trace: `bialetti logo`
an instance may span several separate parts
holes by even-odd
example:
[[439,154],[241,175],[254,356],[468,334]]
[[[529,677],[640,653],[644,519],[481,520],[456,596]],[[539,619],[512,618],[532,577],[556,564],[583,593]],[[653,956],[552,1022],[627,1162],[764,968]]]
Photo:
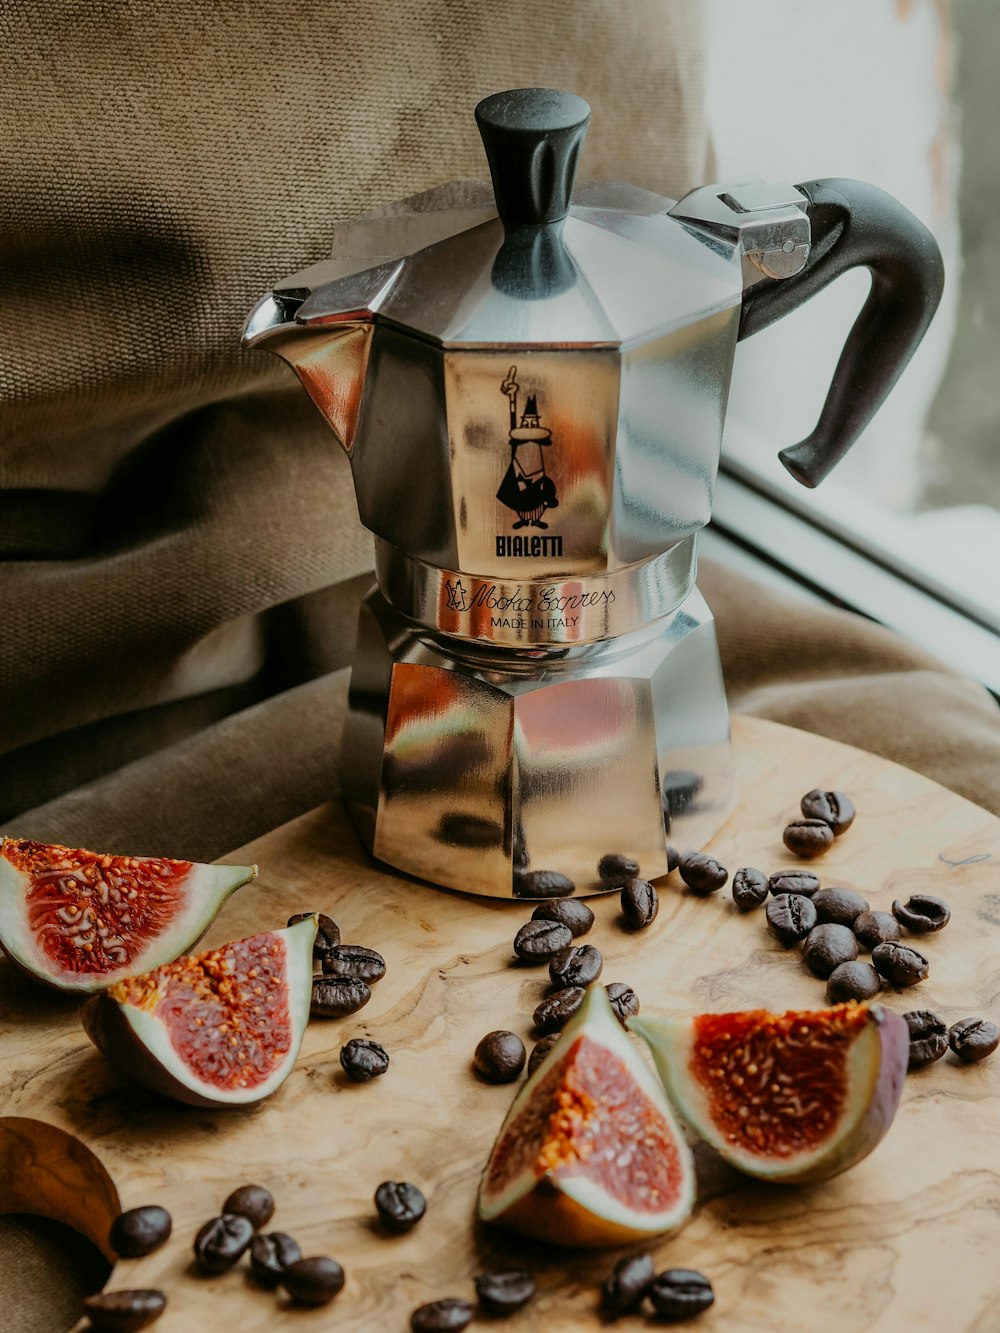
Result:
[[[518,424],[518,403],[519,387],[516,377],[516,366],[511,366],[500,388],[508,398],[510,415],[509,442],[511,457],[495,497],[517,516],[511,525],[514,530],[529,528],[547,530],[549,526],[542,517],[546,512],[557,508],[559,504],[555,482],[546,470],[545,451],[552,447],[551,431],[541,425],[535,394],[529,395]],[[553,534],[544,536],[533,533],[522,535],[496,534],[496,554],[500,557],[527,557],[536,558],[562,556],[562,536]]]

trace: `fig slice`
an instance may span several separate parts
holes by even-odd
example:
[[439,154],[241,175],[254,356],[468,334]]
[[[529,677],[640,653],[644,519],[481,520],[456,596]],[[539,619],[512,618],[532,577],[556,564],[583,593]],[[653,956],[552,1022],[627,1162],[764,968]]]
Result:
[[673,1231],[686,1221],[693,1207],[695,1184],[693,1160],[657,1078],[616,1017],[603,987],[595,986],[562,1032],[556,1044],[515,1098],[501,1128],[480,1186],[477,1215],[482,1219],[557,1245],[597,1247],[619,1245]]
[[908,1061],[908,1028],[903,1018],[879,1005],[864,1006],[851,1002],[823,1010],[774,1014],[761,1010],[673,1019],[644,1016],[629,1019],[628,1026],[648,1041],[667,1093],[682,1118],[731,1165],[754,1178],[793,1183],[821,1181],[840,1173],[867,1156],[887,1132],[899,1104]]
[[312,914],[290,927],[251,936],[196,955],[183,957],[145,974],[123,980],[89,1001],[80,1012],[84,1027],[94,1044],[123,1074],[160,1093],[192,1105],[216,1107],[243,1106],[262,1100],[284,1083],[294,1064],[308,1020],[312,986],[312,949],[318,918]]
[[178,957],[196,945],[232,892],[256,878],[257,866],[209,865],[166,858],[119,856],[0,836],[0,944],[14,963],[45,984],[67,992],[92,993]]

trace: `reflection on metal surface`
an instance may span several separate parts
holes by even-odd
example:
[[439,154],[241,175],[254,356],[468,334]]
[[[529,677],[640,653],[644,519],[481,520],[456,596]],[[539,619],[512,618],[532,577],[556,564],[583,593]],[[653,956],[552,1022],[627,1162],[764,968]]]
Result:
[[697,591],[655,628],[537,660],[511,652],[457,655],[451,642],[434,640],[407,626],[376,589],[363,604],[343,750],[343,791],[359,832],[374,855],[421,878],[456,889],[494,896],[516,896],[517,869],[557,869],[574,879],[580,892],[600,892],[595,868],[604,852],[623,849],[638,859],[646,876],[666,874],[666,836],[685,847],[700,846],[726,819],[737,799],[728,739],[728,719],[712,618]]

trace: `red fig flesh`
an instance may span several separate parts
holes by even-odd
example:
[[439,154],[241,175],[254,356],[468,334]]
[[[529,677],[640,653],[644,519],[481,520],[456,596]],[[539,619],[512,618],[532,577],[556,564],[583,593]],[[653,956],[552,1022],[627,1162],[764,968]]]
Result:
[[479,1192],[479,1217],[554,1244],[597,1247],[622,1244],[674,1230],[689,1217],[694,1197],[694,1165],[659,1083],[615,1017],[603,987],[593,987],[551,1051],[514,1100],[495,1143]]
[[123,1074],[178,1100],[200,1106],[246,1105],[259,1101],[279,1087],[293,1067],[309,1017],[312,976],[312,947],[317,927],[316,916],[309,916],[291,927],[249,937],[194,956],[183,957],[146,974],[121,981],[86,1004],[81,1015],[85,1030],[100,1050]]
[[760,1011],[700,1016],[693,1019],[631,1018],[628,1025],[649,1043],[668,1095],[683,1119],[730,1164],[752,1177],[792,1183],[821,1181],[845,1170],[869,1154],[888,1130],[899,1103],[908,1060],[908,1030],[904,1019],[879,1005],[862,1006],[851,1003],[820,1011],[776,1014]]
[[0,944],[14,962],[38,979],[60,990],[89,994],[178,957],[198,942],[232,892],[256,877],[257,866],[219,866],[162,858],[117,856],[5,837],[0,840]]

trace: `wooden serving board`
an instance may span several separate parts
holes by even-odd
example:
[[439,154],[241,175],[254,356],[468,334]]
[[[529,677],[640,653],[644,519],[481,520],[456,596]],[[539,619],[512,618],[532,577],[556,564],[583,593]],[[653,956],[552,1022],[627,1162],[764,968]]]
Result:
[[[216,1326],[252,1330],[405,1330],[413,1307],[447,1295],[473,1297],[473,1274],[495,1265],[522,1263],[538,1274],[538,1298],[504,1327],[578,1333],[599,1329],[598,1284],[622,1252],[564,1252],[508,1237],[472,1221],[478,1178],[515,1089],[478,1083],[469,1066],[475,1044],[489,1029],[513,1028],[531,1045],[530,1015],[546,989],[547,971],[516,964],[509,943],[531,906],[442,892],[374,867],[362,854],[339,805],[304,816],[225,859],[260,862],[260,880],[231,898],[209,933],[208,945],[284,924],[291,912],[322,909],[339,921],[344,940],[379,948],[389,967],[366,1009],[345,1021],[310,1024],[297,1065],[282,1090],[256,1108],[215,1112],[178,1107],[121,1081],[90,1045],[76,1019],[76,1005],[1,966],[0,1211],[37,1211],[69,1220],[102,1245],[117,1208],[159,1202],[174,1215],[174,1236],[158,1254],[117,1264],[110,1287],[160,1286],[170,1301],[157,1330],[184,1333]],[[782,1333],[933,1329],[994,1331],[1000,1323],[1000,1055],[980,1066],[962,1067],[950,1056],[908,1080],[897,1121],[873,1156],[821,1187],[766,1187],[739,1178],[705,1150],[699,1151],[700,1199],[686,1229],[652,1247],[660,1267],[697,1267],[712,1278],[717,1301],[698,1329]],[[1000,1018],[1000,820],[910,771],[848,747],[766,722],[735,718],[734,733],[743,799],[710,848],[731,870],[750,864],[769,872],[794,865],[779,836],[803,792],[815,786],[847,790],[860,811],[854,825],[813,868],[826,884],[857,888],[879,909],[917,889],[942,894],[954,907],[950,927],[925,941],[931,977],[917,989],[885,996],[893,1009],[932,1008],[950,1022],[972,1014]],[[640,935],[620,929],[616,896],[590,900],[599,918],[588,938],[606,957],[603,981],[627,980],[640,994],[644,1012],[820,1007],[825,988],[767,934],[762,913],[737,914],[727,889],[707,900],[688,895],[676,875],[662,881],[659,917]],[[315,1312],[290,1309],[280,1296],[254,1288],[244,1265],[221,1278],[200,1278],[191,1269],[191,1239],[235,1185],[252,1181],[271,1188],[278,1206],[270,1227],[294,1234],[306,1254],[331,1254],[343,1264],[348,1283],[333,1305]],[[429,1198],[426,1219],[409,1235],[390,1239],[376,1225],[372,1194],[384,1179],[412,1180]],[[378,1040],[392,1055],[389,1073],[370,1085],[349,1085],[338,1067],[341,1044],[360,1034]],[[642,1328],[638,1315],[618,1326]]]

